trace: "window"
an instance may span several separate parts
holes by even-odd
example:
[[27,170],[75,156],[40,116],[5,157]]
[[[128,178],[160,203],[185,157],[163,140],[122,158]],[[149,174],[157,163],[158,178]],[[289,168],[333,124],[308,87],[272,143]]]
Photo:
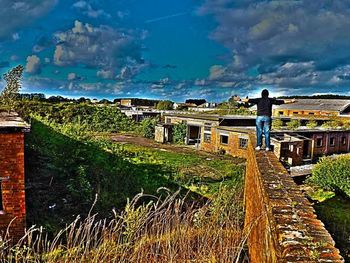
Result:
[[220,135],[220,144],[224,144],[227,145],[228,143],[228,135]]
[[323,138],[321,137],[319,138],[317,138],[316,141],[316,147],[322,147],[323,143]]
[[310,115],[314,115],[316,113],[312,112],[307,113]]
[[211,142],[211,134],[209,133],[204,133],[204,142],[209,143]]
[[211,123],[205,123],[204,126],[204,131],[211,132]]
[[298,115],[300,113],[298,112],[293,112],[293,115]]
[[171,119],[170,118],[166,118],[166,124],[171,124]]
[[293,152],[294,150],[294,145],[292,144],[290,144],[289,147],[290,152]]
[[347,139],[344,135],[341,139],[342,145],[346,145],[347,143]]
[[278,115],[283,115],[285,113],[282,111],[277,112],[280,114]]
[[247,149],[248,143],[248,139],[246,138],[239,138],[239,148],[242,149]]
[[335,137],[330,137],[329,142],[330,146],[335,146]]

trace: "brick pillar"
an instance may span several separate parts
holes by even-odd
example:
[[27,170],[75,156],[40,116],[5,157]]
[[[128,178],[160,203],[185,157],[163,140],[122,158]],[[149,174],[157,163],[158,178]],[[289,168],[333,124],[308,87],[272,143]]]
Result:
[[25,229],[26,223],[25,192],[24,163],[24,134],[21,132],[16,132],[14,133],[0,133],[0,177],[2,177],[2,199],[3,209],[0,214],[0,235],[3,237],[10,223],[9,231],[10,237],[14,243],[23,236]]

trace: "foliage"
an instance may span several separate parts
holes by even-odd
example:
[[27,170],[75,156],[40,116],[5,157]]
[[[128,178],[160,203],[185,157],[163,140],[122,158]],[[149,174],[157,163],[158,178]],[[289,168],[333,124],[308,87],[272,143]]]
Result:
[[276,130],[278,130],[282,128],[283,126],[283,121],[279,118],[274,118],[272,122],[272,128]]
[[156,109],[161,110],[172,110],[173,108],[173,102],[169,101],[170,100],[167,100],[163,101],[159,101],[156,106]]
[[187,125],[184,123],[178,123],[173,126],[173,137],[174,143],[180,144],[184,144],[185,142],[185,138],[187,134]]
[[2,91],[0,95],[0,100],[1,106],[5,109],[9,111],[13,109],[15,104],[15,100],[17,99],[19,91],[21,88],[21,80],[24,68],[22,67],[24,66],[19,65],[3,75],[4,80],[6,81],[6,85]]
[[290,120],[288,123],[287,121],[286,127],[287,125],[287,129],[294,130],[301,126],[300,120],[296,119],[294,119]]
[[312,129],[317,127],[318,125],[316,121],[317,120],[309,120],[306,125],[306,127]]
[[241,191],[232,191],[224,188],[219,194],[220,198],[214,202],[188,204],[188,200],[178,197],[178,192],[163,199],[148,195],[140,194],[126,204],[125,209],[119,213],[115,213],[113,218],[109,223],[105,220],[98,220],[95,215],[88,215],[83,221],[78,217],[70,224],[59,232],[52,240],[39,228],[32,227],[26,232],[26,236],[16,244],[10,245],[6,237],[1,247],[0,261],[5,262],[141,262],[185,262],[189,259],[199,262],[238,262],[245,244],[246,236],[241,232],[242,220],[242,212]]
[[344,198],[337,196],[316,204],[314,207],[317,213],[319,219],[325,224],[327,229],[335,240],[337,248],[339,249],[346,262],[350,262],[350,203],[348,198]]
[[142,131],[142,135],[146,138],[148,138],[153,139],[155,135],[155,128],[158,122],[159,121],[155,118],[144,118],[146,119],[142,120],[141,125]]
[[326,190],[344,194],[350,197],[350,155],[343,155],[334,158],[330,157],[325,157],[320,160],[315,166],[312,171],[312,176],[308,180],[308,182],[316,185]]
[[331,118],[332,119],[322,124],[321,127],[331,129],[335,129],[339,127],[343,126],[343,124],[341,120],[337,118],[333,118],[335,117]]

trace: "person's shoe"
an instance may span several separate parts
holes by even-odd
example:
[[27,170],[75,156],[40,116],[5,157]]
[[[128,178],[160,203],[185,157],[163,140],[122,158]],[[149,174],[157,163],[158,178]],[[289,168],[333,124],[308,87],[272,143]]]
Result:
[[268,151],[270,151],[272,149],[268,147],[267,146],[265,150]]
[[260,151],[261,149],[260,145],[259,147],[258,145],[255,149],[256,151]]

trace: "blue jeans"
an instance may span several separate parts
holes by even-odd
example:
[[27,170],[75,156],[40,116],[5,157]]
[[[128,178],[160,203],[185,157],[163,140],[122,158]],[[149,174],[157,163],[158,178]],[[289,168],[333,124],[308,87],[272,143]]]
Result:
[[270,133],[271,121],[272,121],[271,117],[267,116],[257,116],[256,121],[256,128],[257,142],[257,146],[262,146],[262,136],[264,132],[265,140],[265,146],[269,148],[271,148],[270,145]]

